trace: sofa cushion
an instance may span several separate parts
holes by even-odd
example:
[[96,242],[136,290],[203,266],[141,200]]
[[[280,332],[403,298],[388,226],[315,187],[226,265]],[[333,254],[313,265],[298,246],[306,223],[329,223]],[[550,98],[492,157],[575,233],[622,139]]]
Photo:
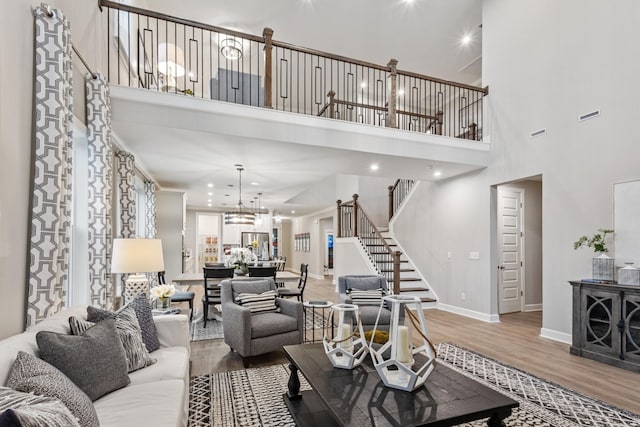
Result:
[[[373,326],[375,324],[377,316],[378,316],[379,306],[369,305],[359,306],[359,311],[362,325],[369,325]],[[378,323],[380,325],[387,325],[387,330],[391,319],[391,311],[383,307]]]
[[238,294],[235,300],[237,304],[247,308],[252,312],[250,313],[272,312],[277,310],[276,301],[277,293],[273,290],[269,290],[262,293],[242,293]]
[[272,312],[255,314],[251,320],[251,338],[260,338],[293,331],[297,331],[298,327],[296,318],[279,313]]
[[[128,371],[129,373],[155,363],[155,359],[150,356],[143,341],[138,321],[134,310],[132,306],[127,306],[117,313],[115,317],[117,332],[124,349],[128,365]],[[74,317],[70,317],[69,321],[72,333],[75,335],[81,334],[96,323],[80,320]]]
[[132,384],[105,396],[94,403],[100,422],[100,427],[139,427],[143,426],[164,427],[173,427],[187,425],[184,404],[188,394],[188,388],[184,386],[184,381],[176,379],[139,384]]
[[38,348],[35,337],[36,333],[27,331],[23,333],[15,335],[0,341],[0,386],[5,386],[8,378],[9,373],[19,351],[23,351],[37,356],[38,352]]
[[40,357],[60,370],[94,401],[107,393],[125,386],[130,382],[127,372],[127,360],[120,340],[118,336],[114,319],[108,319],[97,324],[80,336],[59,334],[54,332],[41,331],[36,334],[36,338],[40,352]]
[[189,369],[189,351],[184,347],[169,347],[161,348],[151,354],[157,361],[156,363],[143,369],[130,373],[131,385],[146,383],[163,380],[178,379],[185,381],[188,387]]
[[232,282],[233,296],[234,302],[238,295],[242,293],[249,293],[256,294],[265,292],[274,289],[272,287],[273,279],[262,279],[260,280],[250,280],[242,281],[236,280]]
[[149,352],[157,350],[160,346],[157,331],[152,314],[152,310],[147,298],[146,294],[140,294],[118,312],[113,312],[95,307],[91,306],[87,307],[87,321],[97,322],[109,318],[114,318],[118,313],[123,311],[126,307],[130,306],[134,309],[141,330],[143,341]]
[[7,427],[80,427],[78,421],[65,405],[57,399],[50,397],[42,396],[16,391],[9,388],[0,387],[0,426]]
[[358,305],[374,305],[379,306],[381,302],[384,295],[384,290],[380,288],[374,289],[363,290],[356,288],[351,288],[349,291],[349,295],[353,304]]
[[59,399],[73,414],[80,422],[83,427],[98,427],[98,420],[95,410],[89,397],[61,372],[50,364],[32,355],[21,351],[14,362],[6,385],[18,391]]

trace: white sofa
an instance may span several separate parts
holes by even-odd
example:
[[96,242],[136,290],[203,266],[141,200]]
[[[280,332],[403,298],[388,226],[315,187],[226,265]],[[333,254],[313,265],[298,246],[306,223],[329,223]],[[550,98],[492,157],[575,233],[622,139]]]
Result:
[[[188,419],[190,339],[188,317],[184,315],[168,315],[154,317],[160,343],[160,348],[150,354],[158,361],[152,365],[129,374],[130,385],[103,396],[94,403],[101,427],[142,427],[146,426],[161,427],[186,427]],[[38,347],[36,341],[36,332],[44,330],[70,334],[68,319],[71,315],[86,320],[86,306],[66,309],[30,328],[23,333],[0,341],[0,383],[5,387],[11,366],[20,350],[38,356]]]

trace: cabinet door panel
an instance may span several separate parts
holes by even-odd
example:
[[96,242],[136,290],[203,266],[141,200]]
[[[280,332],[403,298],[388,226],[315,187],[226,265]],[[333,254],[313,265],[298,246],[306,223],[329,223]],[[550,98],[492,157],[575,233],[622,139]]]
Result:
[[620,317],[620,296],[616,293],[605,292],[594,290],[588,290],[582,295],[583,299],[582,304],[585,309],[585,320],[582,331],[584,346],[587,349],[602,353],[614,354],[618,354],[620,346],[620,335],[617,326],[617,321]]
[[622,352],[626,360],[640,362],[640,295],[626,295],[623,301],[623,313],[625,324],[625,328],[622,340]]

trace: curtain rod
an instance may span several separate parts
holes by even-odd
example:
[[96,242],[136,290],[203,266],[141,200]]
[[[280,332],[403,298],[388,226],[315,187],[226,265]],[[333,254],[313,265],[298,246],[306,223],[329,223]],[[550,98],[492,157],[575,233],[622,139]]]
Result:
[[[88,64],[78,50],[71,40],[71,45],[73,50],[80,60],[86,69],[91,75],[93,79],[97,79],[97,74],[92,71]],[[41,3],[40,8],[48,17],[53,17],[54,13],[50,5],[45,3]]]

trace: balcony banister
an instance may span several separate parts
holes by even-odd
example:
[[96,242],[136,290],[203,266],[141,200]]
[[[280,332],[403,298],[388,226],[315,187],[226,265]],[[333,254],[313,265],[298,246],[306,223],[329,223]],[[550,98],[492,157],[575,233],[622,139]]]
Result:
[[434,77],[418,73],[404,70],[397,70],[397,74],[400,75],[420,79],[428,80],[433,82],[469,90],[479,92],[488,95],[489,89],[488,85],[484,88],[448,80]]
[[273,44],[272,42],[273,30],[270,28],[266,27],[263,29],[265,60],[265,68],[264,91],[265,95],[264,106],[266,108],[272,108],[272,65],[272,48]]
[[290,43],[274,40],[273,41],[273,46],[291,50],[301,53],[318,56],[346,63],[379,70],[382,71],[390,71],[389,67],[376,64],[365,61],[347,57],[309,48],[301,47]]
[[196,28],[209,31],[222,33],[229,35],[238,37],[257,42],[264,42],[263,38],[255,35],[199,22],[187,19],[176,17],[158,12],[132,6],[108,0],[99,0],[99,4],[100,8],[105,7],[146,16],[157,19],[169,21],[174,23]]

